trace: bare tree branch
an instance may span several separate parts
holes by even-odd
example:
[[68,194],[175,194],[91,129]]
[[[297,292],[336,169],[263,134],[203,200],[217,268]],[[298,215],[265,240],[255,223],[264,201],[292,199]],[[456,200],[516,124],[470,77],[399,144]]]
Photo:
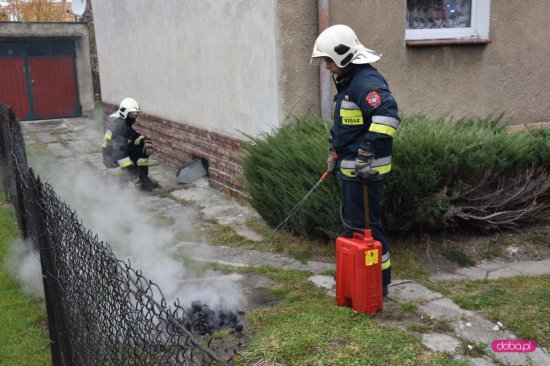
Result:
[[459,219],[500,226],[514,226],[521,222],[542,220],[550,217],[550,175],[546,167],[532,167],[513,177],[500,177],[488,174],[474,187],[457,199],[451,201],[454,206],[453,210],[449,211],[443,219],[447,221],[453,221]]

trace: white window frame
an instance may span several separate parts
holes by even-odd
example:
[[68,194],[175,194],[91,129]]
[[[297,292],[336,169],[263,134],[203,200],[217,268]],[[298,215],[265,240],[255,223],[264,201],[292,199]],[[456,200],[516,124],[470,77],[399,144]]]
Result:
[[449,39],[489,39],[490,7],[490,0],[471,0],[471,26],[463,28],[450,28],[428,29],[406,29],[405,34],[405,40],[426,40]]

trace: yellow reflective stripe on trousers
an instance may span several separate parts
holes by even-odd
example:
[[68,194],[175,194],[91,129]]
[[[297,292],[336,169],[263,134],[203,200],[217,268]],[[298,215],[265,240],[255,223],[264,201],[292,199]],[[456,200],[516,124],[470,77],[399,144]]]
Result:
[[139,160],[138,158],[137,165],[140,166],[147,166],[151,165],[149,163],[149,159],[145,158],[140,158]]
[[112,175],[113,175],[117,176],[122,174],[123,173],[121,168],[119,167],[115,167],[117,168],[111,168],[107,169],[108,172]]
[[131,158],[128,157],[118,160],[119,165],[122,169],[123,168],[134,165],[133,164],[133,162],[129,159]]
[[382,270],[388,269],[390,266],[391,265],[390,261],[390,257],[389,250],[387,253],[382,255],[382,266],[381,264]]

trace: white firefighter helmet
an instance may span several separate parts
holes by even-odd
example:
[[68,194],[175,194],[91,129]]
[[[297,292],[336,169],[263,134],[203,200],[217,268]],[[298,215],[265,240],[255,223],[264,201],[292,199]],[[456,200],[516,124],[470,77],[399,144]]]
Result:
[[325,57],[329,57],[338,67],[342,68],[346,66],[350,63],[359,64],[364,64],[376,62],[381,58],[382,54],[378,52],[366,48],[358,39],[355,32],[348,26],[344,25],[334,25],[327,28],[319,34],[314,45],[311,57],[312,65],[316,60],[320,60]]
[[132,112],[141,112],[141,110],[137,102],[132,98],[124,98],[120,103],[118,111],[112,114],[111,117],[116,117],[120,116],[121,118],[126,119],[129,113]]

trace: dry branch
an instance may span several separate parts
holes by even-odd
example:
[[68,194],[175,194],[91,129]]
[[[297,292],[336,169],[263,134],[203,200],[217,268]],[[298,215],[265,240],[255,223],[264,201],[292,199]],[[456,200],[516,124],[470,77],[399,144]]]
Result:
[[444,219],[453,221],[459,219],[476,222],[480,224],[487,224],[501,226],[514,226],[521,222],[529,222],[542,220],[550,216],[550,175],[546,167],[531,167],[512,177],[499,177],[495,175],[487,175],[476,187],[452,202],[454,209]]

